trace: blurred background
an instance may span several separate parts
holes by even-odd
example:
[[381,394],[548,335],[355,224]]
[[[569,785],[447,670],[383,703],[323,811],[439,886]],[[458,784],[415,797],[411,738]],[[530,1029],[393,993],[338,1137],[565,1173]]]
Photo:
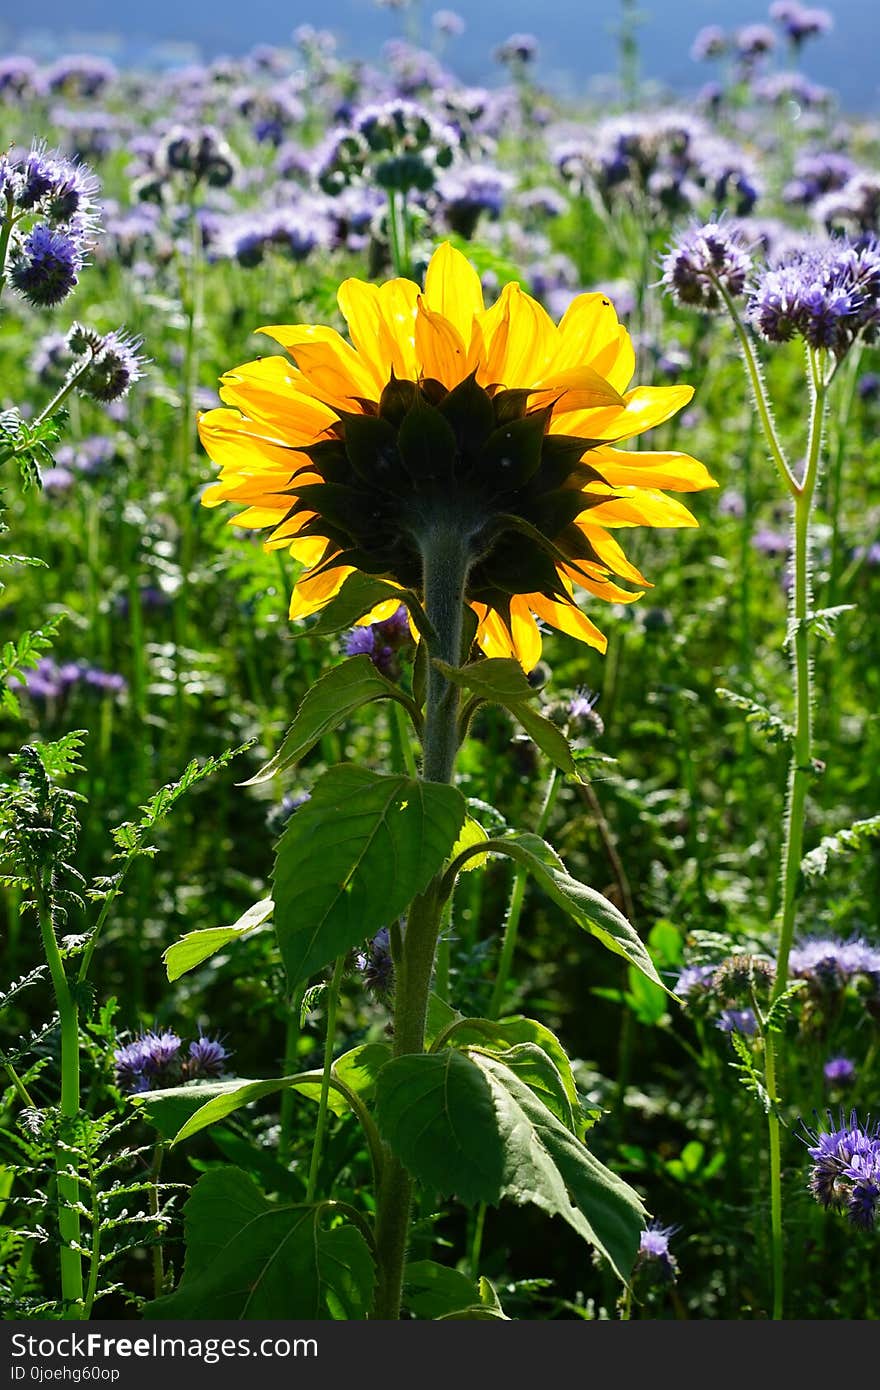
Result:
[[[39,58],[77,50],[104,53],[116,62],[169,66],[224,54],[239,55],[256,43],[286,43],[294,26],[307,22],[334,30],[346,55],[366,59],[379,57],[384,41],[401,33],[400,6],[371,0],[329,0],[280,7],[275,0],[192,0],[153,0],[149,6],[120,5],[117,0],[82,0],[73,8],[64,0],[42,0],[37,26],[28,10],[0,17],[0,45]],[[601,3],[591,0],[507,0],[503,6],[476,0],[463,0],[450,6],[466,24],[462,35],[443,41],[460,79],[483,82],[493,77],[491,50],[514,30],[534,31],[541,44],[537,78],[563,94],[590,94],[618,65],[618,35],[625,12],[637,14],[642,77],[683,94],[696,90],[705,76],[688,52],[695,33],[703,24],[718,23],[728,27],[766,21],[766,6],[759,0],[657,0],[646,4]],[[880,93],[877,52],[880,41],[880,4],[875,0],[834,0],[834,30],[819,44],[808,46],[803,67],[809,78],[836,87],[845,110],[875,109]],[[410,7],[409,24],[419,25],[423,42],[433,35],[432,16],[442,6],[425,3]]]

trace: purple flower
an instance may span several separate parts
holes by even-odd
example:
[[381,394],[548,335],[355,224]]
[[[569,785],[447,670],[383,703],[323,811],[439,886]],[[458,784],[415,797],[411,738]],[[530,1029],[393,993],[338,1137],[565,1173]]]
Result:
[[534,61],[537,56],[539,46],[537,38],[533,34],[521,33],[514,33],[495,49],[493,57],[501,64],[512,67],[523,66]]
[[728,488],[719,496],[717,507],[718,514],[740,519],[745,515],[746,506],[744,496],[734,488]]
[[459,37],[465,32],[466,26],[464,19],[457,12],[446,9],[442,9],[435,12],[432,17],[432,25],[437,32],[447,37]]
[[63,301],[76,286],[82,262],[81,248],[67,232],[53,229],[45,224],[39,224],[32,229],[21,245],[13,251],[9,280],[22,297],[35,307],[51,307]]
[[676,1282],[679,1271],[679,1267],[676,1259],[669,1249],[670,1238],[675,1234],[678,1228],[673,1226],[663,1227],[653,1221],[641,1232],[639,1248],[636,1264],[636,1271],[653,1278],[658,1282],[669,1284]]
[[787,37],[795,48],[800,48],[808,38],[820,36],[830,31],[834,25],[832,15],[825,9],[804,7],[795,0],[774,0],[769,9],[770,17],[778,23]]
[[678,304],[716,311],[723,307],[722,290],[734,298],[744,293],[751,266],[751,257],[740,232],[736,227],[724,222],[713,222],[691,228],[681,236],[678,242],[666,255],[663,262],[663,283]]
[[758,59],[773,51],[776,45],[776,38],[772,29],[764,24],[752,24],[743,27],[736,31],[734,38],[734,44],[737,55],[744,64],[750,65]]
[[854,1083],[856,1076],[856,1069],[854,1063],[845,1056],[838,1056],[825,1063],[823,1070],[824,1078],[829,1085],[845,1087]]
[[869,1116],[862,1125],[854,1109],[846,1120],[841,1112],[838,1128],[834,1128],[830,1111],[828,1115],[829,1130],[805,1129],[809,1155],[813,1161],[809,1178],[809,1188],[816,1201],[826,1209],[845,1210],[850,1221],[857,1229],[868,1230],[872,1228],[880,1195],[880,1123],[871,1124]]
[[39,85],[39,76],[37,66],[31,59],[20,55],[10,55],[0,58],[0,100],[11,98],[20,101],[31,99],[37,92]]
[[876,232],[880,226],[880,176],[872,171],[859,171],[841,189],[830,192],[818,199],[812,209],[814,218],[829,231],[848,230],[859,232]]
[[792,949],[789,966],[792,977],[806,979],[822,990],[838,990],[843,988],[857,976],[880,979],[880,948],[871,946],[863,938],[853,938],[847,941],[829,937],[803,940]]
[[199,1077],[218,1077],[223,1074],[225,1061],[231,1054],[223,1045],[220,1040],[200,1034],[198,1039],[190,1043],[188,1060],[184,1065],[185,1073],[188,1079]]
[[757,1020],[752,1009],[734,1009],[730,1008],[722,1010],[715,1026],[724,1033],[736,1033],[748,1036],[754,1035],[757,1031]]
[[179,1036],[169,1030],[158,1033],[151,1030],[145,1032],[128,1044],[113,1051],[117,1085],[126,1092],[135,1093],[163,1087],[178,1079],[180,1070],[179,1055],[182,1044]]
[[673,987],[673,992],[683,998],[708,992],[716,971],[717,966],[710,964],[687,965],[681,972]]
[[783,342],[799,334],[811,347],[828,349],[841,358],[859,334],[872,338],[880,321],[880,246],[871,235],[852,240],[838,237],[828,242],[811,241],[785,255],[775,266],[762,272],[747,307],[752,323],[768,341]]
[[728,49],[730,40],[723,29],[717,25],[708,25],[699,30],[690,49],[690,57],[697,62],[715,59],[724,56]]
[[880,374],[872,372],[862,374],[859,379],[857,385],[857,392],[861,400],[875,400],[880,394]]
[[47,68],[43,75],[43,80],[49,91],[83,99],[90,99],[99,95],[116,77],[116,70],[113,64],[102,58],[90,55],[69,55],[60,58]]
[[762,554],[775,557],[782,557],[789,553],[791,542],[788,535],[765,526],[759,529],[752,537],[752,546]]
[[481,215],[485,214],[495,221],[500,215],[513,182],[511,176],[488,165],[473,165],[454,169],[440,178],[437,188],[445,219],[451,229],[468,240],[474,235]]
[[129,336],[120,329],[102,335],[75,323],[68,334],[68,343],[78,356],[87,351],[93,355],[91,363],[77,383],[77,390],[102,404],[118,401],[126,395],[132,384],[142,377],[146,362],[139,352],[143,340]]

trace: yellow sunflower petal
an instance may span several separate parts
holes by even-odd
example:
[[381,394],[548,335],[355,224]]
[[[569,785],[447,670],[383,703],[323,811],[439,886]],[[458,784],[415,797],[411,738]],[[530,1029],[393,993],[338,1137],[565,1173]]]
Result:
[[558,330],[544,309],[514,281],[505,286],[495,306],[478,319],[486,345],[488,371],[486,384],[500,384],[508,388],[528,388],[543,380],[558,351]]
[[516,595],[512,598],[510,604],[511,625],[510,629],[514,654],[526,672],[531,671],[540,660],[542,648],[542,640],[530,606],[531,596]]
[[333,400],[344,401],[354,397],[373,397],[384,386],[387,375],[379,362],[359,355],[337,331],[322,325],[267,325],[257,330],[271,337],[289,352],[304,375],[303,390],[315,389]]
[[316,437],[334,423],[337,417],[329,407],[299,389],[299,384],[305,378],[282,356],[271,356],[243,364],[222,376],[219,394],[224,402],[242,411],[250,420],[267,426],[280,439],[294,444],[313,442]]
[[598,292],[580,294],[574,298],[560,321],[558,329],[558,351],[552,365],[554,370],[563,370],[584,364],[594,365],[594,359],[610,345],[619,343],[620,327],[614,306],[605,294]]
[[590,519],[604,527],[621,527],[643,525],[666,528],[698,527],[699,523],[689,510],[680,502],[660,492],[633,488],[624,495],[618,495],[589,509]]
[[638,387],[624,394],[624,408],[607,407],[571,413],[557,421],[555,417],[550,426],[551,431],[578,435],[583,437],[611,442],[629,439],[665,422],[685,406],[693,397],[693,387],[686,385],[663,387]]
[[381,363],[376,370],[379,392],[387,382],[391,369],[399,377],[412,379],[416,373],[414,329],[418,287],[412,282],[400,278],[380,287],[350,277],[340,286],[337,297],[340,309],[346,320],[352,341],[363,360]]
[[477,272],[463,254],[452,247],[450,243],[444,242],[435,251],[428,266],[425,281],[425,302],[430,309],[446,318],[459,333],[466,346],[470,343],[474,317],[484,312],[482,286]]
[[416,350],[425,378],[434,378],[450,389],[460,383],[466,375],[467,354],[463,340],[457,329],[442,315],[431,310],[421,296],[418,301],[415,330]]
[[310,615],[325,606],[339,591],[348,575],[354,572],[353,567],[344,565],[324,571],[313,577],[305,574],[296,584],[290,601],[289,616],[292,620]]
[[607,647],[607,639],[589,618],[576,605],[550,601],[543,596],[534,594],[529,596],[528,602],[536,614],[551,626],[586,643],[604,654]]
[[589,542],[600,559],[614,573],[620,577],[648,588],[653,587],[637,567],[630,562],[616,539],[600,525],[593,524],[589,519],[595,514],[591,511],[579,519],[575,524]]
[[590,451],[589,461],[602,475],[608,483],[614,486],[633,485],[654,488],[668,488],[674,491],[687,492],[717,487],[717,483],[711,476],[703,463],[684,453],[645,451],[627,452],[604,447]]

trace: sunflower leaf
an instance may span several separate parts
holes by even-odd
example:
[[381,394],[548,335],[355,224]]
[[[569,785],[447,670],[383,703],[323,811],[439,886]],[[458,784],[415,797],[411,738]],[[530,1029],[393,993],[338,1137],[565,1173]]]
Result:
[[482,702],[500,704],[509,710],[537,745],[561,771],[577,776],[577,768],[570,747],[561,730],[533,707],[536,693],[529,683],[519,663],[510,658],[488,658],[458,668],[438,660],[433,663],[451,683],[467,690]]
[[412,702],[398,687],[379,673],[367,655],[357,655],[330,669],[307,692],[279,749],[264,767],[242,785],[258,785],[268,782],[300,761],[325,734],[336,728],[361,706],[382,699],[396,700],[413,714]]
[[274,873],[275,929],[291,990],[330,962],[403,914],[415,896],[422,892],[449,856],[464,822],[466,807],[462,794],[452,787],[395,775],[379,775],[353,765],[334,766],[319,779],[310,798],[288,824],[277,847]]

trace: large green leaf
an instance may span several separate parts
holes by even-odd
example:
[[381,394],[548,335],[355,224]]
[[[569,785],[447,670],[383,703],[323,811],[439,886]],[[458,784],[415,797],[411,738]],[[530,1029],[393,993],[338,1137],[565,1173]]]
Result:
[[552,899],[575,921],[599,940],[607,949],[624,958],[650,980],[665,989],[648,951],[635,929],[615,905],[595,890],[569,875],[554,850],[538,836],[527,832],[498,842],[515,861],[526,866]]
[[171,1320],[200,1319],[361,1319],[368,1314],[374,1281],[373,1260],[364,1237],[352,1224],[329,1225],[332,1208],[329,1204],[284,1206],[270,1204],[250,1177],[238,1168],[212,1169],[198,1180],[184,1208],[186,1255],[183,1275],[177,1290],[148,1304],[143,1315],[148,1319]]
[[274,875],[275,929],[291,989],[383,926],[398,918],[441,868],[456,841],[465,816],[465,800],[455,788],[400,776],[383,776],[350,764],[332,768],[317,782],[311,798],[290,821],[277,847]]
[[492,1049],[485,1049],[498,1057],[538,1097],[557,1119],[573,1132],[577,1133],[576,1111],[566,1092],[564,1082],[554,1062],[543,1049],[531,1042],[522,1042],[499,1052]]
[[502,1058],[477,1050],[447,1052],[393,1059],[380,1073],[377,1089],[377,1124],[387,1143],[418,1181],[444,1195],[455,1193],[462,1201],[497,1203],[502,1197],[538,1206],[549,1214],[559,1216],[608,1259],[618,1276],[625,1281],[635,1260],[645,1212],[637,1193],[598,1161]]
[[471,1054],[490,1084],[497,1109],[499,1127],[506,1137],[505,1195],[520,1204],[535,1204],[551,1215],[558,1215],[608,1259],[618,1276],[625,1282],[633,1266],[647,1214],[637,1192],[595,1158],[583,1143],[551,1114],[529,1087],[498,1059],[486,1054]]
[[447,1045],[459,1047],[475,1044],[485,1049],[502,1052],[520,1043],[534,1043],[551,1059],[562,1083],[564,1093],[577,1120],[581,1121],[579,1096],[570,1061],[560,1041],[550,1029],[538,1021],[519,1015],[496,1021],[479,1017],[455,1019],[453,1014],[447,1026],[451,1028]]
[[336,728],[362,705],[381,699],[393,699],[409,708],[410,702],[400,689],[378,672],[367,655],[358,655],[329,670],[307,692],[279,749],[270,761],[243,786],[265,783],[294,765],[328,732]]
[[129,1100],[142,1112],[145,1119],[155,1127],[165,1139],[174,1139],[189,1120],[212,1100],[234,1093],[243,1087],[258,1083],[238,1078],[225,1078],[221,1080],[205,1081],[132,1095]]
[[163,956],[169,981],[173,982],[189,971],[195,968],[232,942],[257,929],[272,915],[274,904],[270,897],[252,905],[233,925],[226,927],[201,929],[187,934],[167,948]]
[[454,667],[440,661],[434,662],[450,682],[467,690],[483,702],[500,704],[510,711],[537,745],[561,771],[577,775],[577,767],[567,741],[561,730],[534,707],[536,692],[530,685],[519,663],[510,658],[488,658],[460,667]]
[[443,1196],[456,1195],[466,1203],[497,1202],[503,1185],[504,1147],[496,1122],[490,1086],[466,1053],[450,1050],[432,1055],[405,1055],[393,1060],[382,1069],[377,1082],[376,1119],[380,1133],[405,1165],[421,1183]]

